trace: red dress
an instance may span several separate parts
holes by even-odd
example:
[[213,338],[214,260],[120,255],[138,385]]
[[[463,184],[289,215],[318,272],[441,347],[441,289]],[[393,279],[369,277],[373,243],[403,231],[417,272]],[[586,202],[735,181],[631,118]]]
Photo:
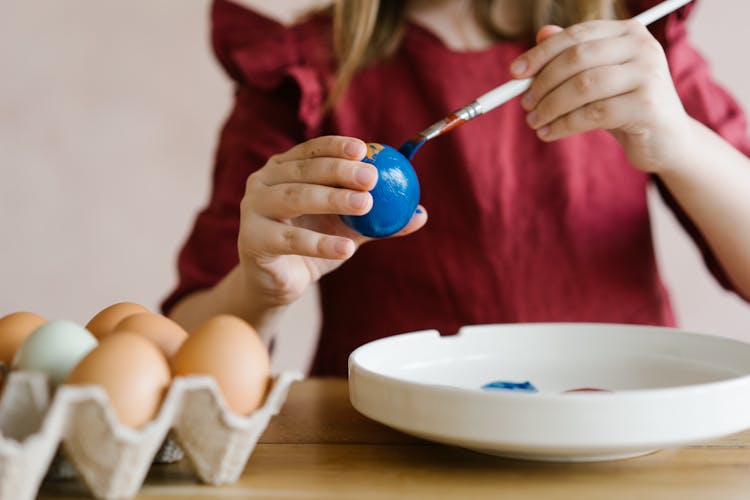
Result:
[[[590,132],[549,144],[541,142],[525,124],[525,112],[515,100],[423,146],[413,162],[422,187],[422,201],[431,216],[427,225],[414,235],[365,244],[348,262],[321,280],[322,332],[311,372],[318,375],[346,375],[348,353],[367,341],[402,332],[433,328],[448,334],[467,324],[514,322],[575,321],[674,325],[673,313],[655,261],[646,195],[647,184],[653,179],[629,165],[619,144],[605,131]],[[318,135],[339,134],[397,146],[417,132],[509,78],[508,65],[529,46],[522,42],[502,42],[485,50],[458,54],[428,31],[410,23],[396,56],[360,72],[330,116],[321,113],[333,67],[329,44],[330,20],[321,15],[287,28],[235,4],[219,0],[212,6],[213,42],[218,59],[236,83],[236,103],[222,130],[217,150],[211,200],[198,217],[179,258],[179,285],[164,303],[165,311],[187,293],[214,285],[236,264],[239,208],[247,176],[264,164],[269,156]],[[706,63],[689,44],[683,20],[688,8],[651,28],[666,48],[674,80],[687,111],[746,153],[750,153],[743,114],[731,97],[712,81]],[[708,265],[724,286],[731,286],[698,231],[662,187],[663,194],[703,252]],[[633,12],[640,12],[656,0],[633,2]]]

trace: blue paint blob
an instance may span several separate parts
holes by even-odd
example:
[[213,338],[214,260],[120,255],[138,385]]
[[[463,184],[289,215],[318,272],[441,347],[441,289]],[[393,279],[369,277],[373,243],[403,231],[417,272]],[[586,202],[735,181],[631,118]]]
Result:
[[373,198],[373,207],[367,214],[360,216],[344,215],[340,216],[344,223],[361,234],[370,237],[382,237],[391,235],[402,229],[411,219],[414,214],[420,198],[420,188],[416,173],[407,158],[397,150],[389,146],[376,143],[369,143],[367,156],[361,161],[374,165],[378,171],[378,179],[376,185],[370,192]]
[[482,390],[504,390],[518,392],[523,392],[534,393],[538,392],[535,386],[529,381],[520,382],[506,381],[493,381],[482,386]]

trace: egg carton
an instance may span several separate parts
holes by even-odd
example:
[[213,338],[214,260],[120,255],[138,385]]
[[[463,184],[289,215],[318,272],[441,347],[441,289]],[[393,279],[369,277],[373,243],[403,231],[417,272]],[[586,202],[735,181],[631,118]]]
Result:
[[183,450],[201,482],[214,485],[230,483],[238,479],[260,436],[267,426],[272,416],[278,413],[293,382],[302,379],[302,375],[295,372],[284,372],[272,378],[263,405],[247,417],[230,413],[214,379],[207,376],[176,377],[172,382],[155,419],[140,429],[128,428],[119,423],[103,389],[97,386],[62,386],[53,392],[45,375],[31,372],[11,372],[4,384],[0,398],[0,500],[34,499],[41,483],[56,457],[59,447],[94,497],[104,499],[130,498],[136,495],[157,455],[175,458]]

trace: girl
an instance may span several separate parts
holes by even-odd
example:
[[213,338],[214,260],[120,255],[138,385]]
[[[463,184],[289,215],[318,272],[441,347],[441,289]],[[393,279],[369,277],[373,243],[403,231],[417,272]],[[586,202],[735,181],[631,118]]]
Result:
[[[586,321],[674,325],[674,317],[654,259],[646,198],[646,185],[653,180],[702,251],[717,280],[746,298],[750,296],[750,164],[744,118],[735,101],[713,82],[704,62],[689,44],[685,24],[688,7],[648,29],[626,18],[658,3],[654,0],[476,0],[347,1],[288,26],[278,20],[289,4],[245,1],[245,5],[219,0],[213,6],[213,41],[218,58],[237,85],[235,106],[220,136],[210,203],[200,214],[179,259],[180,283],[163,307],[187,328],[221,311],[244,317],[268,337],[287,308],[310,285],[319,281],[323,323],[312,374],[346,375],[348,353],[367,341],[399,332],[435,328],[447,334],[466,324],[544,321]],[[534,76],[534,83],[525,95],[427,144],[413,160],[422,188],[422,205],[398,236],[373,242],[345,227],[337,214],[365,214],[373,204],[368,192],[378,180],[374,168],[361,162],[367,141],[398,145],[433,122],[508,79]]]

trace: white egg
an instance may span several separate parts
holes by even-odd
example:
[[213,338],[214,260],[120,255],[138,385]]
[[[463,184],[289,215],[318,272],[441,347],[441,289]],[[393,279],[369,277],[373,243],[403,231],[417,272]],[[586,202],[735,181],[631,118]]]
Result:
[[64,320],[55,320],[46,323],[35,330],[26,338],[17,351],[13,359],[12,369],[43,372],[49,376],[52,382],[56,385],[60,384],[79,361],[98,344],[97,339],[85,328],[75,323]]

